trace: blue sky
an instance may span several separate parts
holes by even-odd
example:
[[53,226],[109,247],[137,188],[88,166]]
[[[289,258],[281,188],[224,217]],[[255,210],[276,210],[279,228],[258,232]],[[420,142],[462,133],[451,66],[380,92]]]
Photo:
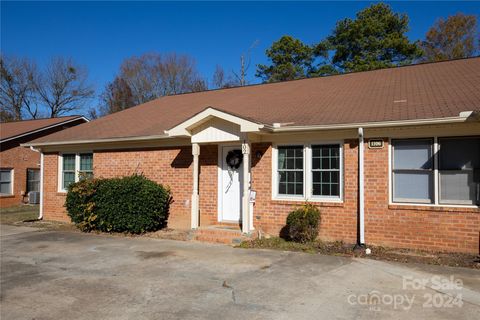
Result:
[[[1,2],[1,50],[3,54],[33,58],[40,66],[53,56],[69,56],[79,63],[88,67],[91,80],[99,93],[108,81],[112,80],[124,58],[148,52],[174,52],[188,54],[196,59],[199,72],[209,81],[217,64],[223,66],[225,70],[238,69],[240,54],[246,51],[255,40],[259,43],[251,52],[252,63],[248,79],[252,84],[260,81],[254,77],[255,64],[266,62],[265,49],[284,34],[293,35],[308,44],[316,43],[330,33],[337,20],[347,17],[354,17],[355,13],[373,2],[242,2],[33,2]],[[428,29],[438,17],[444,17],[460,12],[480,16],[480,2],[401,2],[390,2],[395,12],[407,13],[410,18],[410,31],[407,35],[413,40],[422,39]]]

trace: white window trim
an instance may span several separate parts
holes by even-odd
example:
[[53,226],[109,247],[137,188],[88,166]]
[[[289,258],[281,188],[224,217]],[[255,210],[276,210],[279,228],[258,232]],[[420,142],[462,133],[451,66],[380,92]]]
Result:
[[8,171],[8,169],[11,173],[11,176],[10,181],[11,179],[11,184],[10,193],[0,193],[0,196],[3,197],[10,197],[14,195],[15,194],[14,185],[15,180],[14,173],[14,168],[10,168],[6,167],[8,168],[3,168],[0,170],[4,171]]
[[66,154],[74,154],[75,156],[75,182],[79,182],[80,162],[80,155],[83,154],[94,153],[91,151],[82,151],[80,152],[63,152],[59,153],[58,160],[58,183],[57,181],[58,188],[58,192],[61,193],[66,193],[67,191],[68,190],[63,188],[63,155]]
[[[294,142],[273,144],[272,149],[272,200],[289,201],[303,201],[322,202],[343,203],[344,179],[343,153],[344,141],[310,141],[306,143],[298,143]],[[311,157],[312,153],[311,149],[312,145],[333,145],[339,145],[340,169],[340,191],[339,196],[320,196],[312,194],[312,183],[313,179],[312,172],[312,161]],[[303,161],[304,159],[303,168],[303,195],[284,195],[278,194],[278,177],[277,173],[278,167],[278,147],[287,147],[289,146],[303,146]]]
[[[439,207],[462,208],[480,208],[478,205],[451,203],[439,203],[440,192],[439,179],[439,172],[438,168],[439,162],[438,155],[439,147],[438,138],[454,138],[471,137],[471,135],[466,136],[439,136],[415,137],[401,138],[403,137],[395,138],[389,138],[388,145],[388,183],[389,201],[389,205],[400,206],[409,206],[432,207]],[[434,203],[408,202],[393,202],[393,169],[392,165],[393,163],[393,159],[392,140],[419,139],[426,139],[428,138],[433,139],[433,144],[434,166],[433,170],[434,196]]]

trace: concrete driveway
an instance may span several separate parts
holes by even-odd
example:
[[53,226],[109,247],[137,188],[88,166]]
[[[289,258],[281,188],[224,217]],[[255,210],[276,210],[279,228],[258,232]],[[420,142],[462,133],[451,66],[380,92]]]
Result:
[[1,319],[243,319],[372,319],[426,319],[478,319],[480,312],[480,272],[468,269],[399,264],[369,260],[276,251],[235,249],[227,246],[140,238],[136,239],[64,232],[46,231],[1,225]]

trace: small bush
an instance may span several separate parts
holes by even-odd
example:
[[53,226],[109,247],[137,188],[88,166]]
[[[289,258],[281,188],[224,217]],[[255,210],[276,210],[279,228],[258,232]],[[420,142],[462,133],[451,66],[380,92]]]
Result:
[[310,242],[315,240],[317,236],[319,231],[320,215],[320,211],[316,206],[307,203],[300,207],[296,209],[288,215],[287,220],[286,228],[288,239],[297,242],[301,243],[305,243]]
[[107,232],[118,232],[141,233],[158,230],[166,226],[171,195],[168,189],[140,175],[127,176],[129,177],[106,179],[99,179],[95,178],[82,180],[69,186],[65,207],[72,221],[83,231],[97,230]]

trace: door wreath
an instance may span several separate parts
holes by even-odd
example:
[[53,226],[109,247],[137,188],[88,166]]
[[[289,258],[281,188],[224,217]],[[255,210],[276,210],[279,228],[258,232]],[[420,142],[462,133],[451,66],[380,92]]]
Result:
[[229,168],[234,169],[238,169],[242,163],[243,157],[242,151],[238,149],[236,149],[228,152],[226,158],[226,162]]
[[228,152],[226,157],[227,169],[230,179],[230,180],[226,188],[225,194],[226,193],[227,193],[233,183],[233,178],[234,170],[238,169],[242,163],[243,157],[242,151],[238,149],[235,149]]

